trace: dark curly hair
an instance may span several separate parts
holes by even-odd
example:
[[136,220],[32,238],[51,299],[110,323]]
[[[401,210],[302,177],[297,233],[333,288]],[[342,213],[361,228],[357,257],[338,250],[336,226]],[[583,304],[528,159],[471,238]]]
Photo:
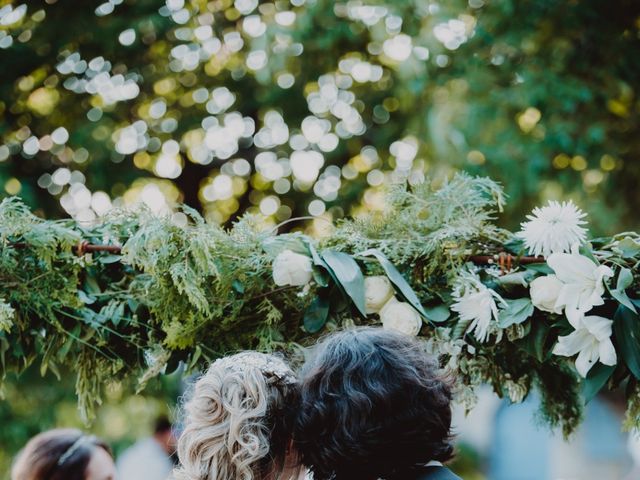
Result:
[[314,480],[366,480],[402,478],[430,461],[447,461],[454,455],[451,442],[451,389],[449,383],[439,375],[437,362],[425,352],[424,345],[412,337],[378,328],[358,328],[332,334],[318,344],[312,356],[303,367],[301,374],[301,404],[294,429],[294,443],[301,457],[302,463],[312,470]]

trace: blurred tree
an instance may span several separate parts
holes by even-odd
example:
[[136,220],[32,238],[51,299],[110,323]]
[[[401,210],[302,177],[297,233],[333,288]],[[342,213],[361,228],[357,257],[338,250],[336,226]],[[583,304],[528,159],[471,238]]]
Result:
[[553,0],[383,1],[277,0],[269,3],[256,0],[108,0],[101,4],[67,0],[35,0],[27,2],[0,0],[0,173],[2,194],[19,194],[48,216],[66,213],[87,221],[115,206],[144,202],[156,211],[168,211],[178,200],[200,209],[213,221],[225,223],[246,211],[260,211],[276,222],[304,214],[336,218],[365,209],[383,208],[380,186],[396,180],[422,181],[424,175],[437,176],[462,168],[503,181],[511,198],[508,220],[511,226],[539,199],[573,196],[590,212],[596,232],[636,225],[633,216],[640,203],[634,188],[640,173],[635,157],[640,149],[638,114],[640,5],[633,0],[591,0],[559,2]]

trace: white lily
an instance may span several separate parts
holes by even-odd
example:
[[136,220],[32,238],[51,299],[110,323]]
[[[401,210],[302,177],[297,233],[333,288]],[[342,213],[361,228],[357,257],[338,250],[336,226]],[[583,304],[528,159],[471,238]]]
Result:
[[460,277],[452,294],[455,301],[450,308],[454,311],[457,312],[461,321],[471,321],[467,331],[472,331],[474,335],[479,342],[485,342],[488,338],[492,318],[497,322],[498,318],[498,308],[496,300],[505,305],[504,300],[494,291],[485,286],[476,275],[469,273]]
[[571,254],[561,253],[551,254],[547,260],[548,265],[553,269],[557,278],[562,284],[554,309],[565,309],[566,316],[574,328],[578,328],[579,321],[582,315],[594,307],[604,303],[603,297],[605,290],[605,280],[615,274],[609,266],[599,265],[587,257],[579,254],[575,247]]
[[616,365],[617,361],[617,357],[615,349],[611,341],[612,327],[613,321],[606,318],[598,316],[584,316],[579,319],[578,328],[572,333],[566,336],[560,336],[552,352],[556,355],[569,357],[578,354],[575,364],[578,372],[581,376],[586,378],[587,374],[592,367],[598,360],[603,364],[611,366]]

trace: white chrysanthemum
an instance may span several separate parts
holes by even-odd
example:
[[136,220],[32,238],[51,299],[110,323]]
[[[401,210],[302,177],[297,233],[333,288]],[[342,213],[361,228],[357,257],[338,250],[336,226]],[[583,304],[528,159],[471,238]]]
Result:
[[488,338],[492,318],[497,322],[498,318],[498,308],[496,300],[503,304],[506,302],[494,291],[485,286],[475,274],[468,273],[462,275],[457,282],[453,292],[452,296],[455,301],[451,307],[453,311],[457,312],[461,321],[471,321],[467,331],[472,331],[474,335],[479,342],[485,342]]
[[554,253],[570,252],[572,246],[577,243],[581,244],[585,242],[587,230],[581,226],[588,223],[582,219],[586,216],[572,201],[565,202],[549,201],[547,205],[542,208],[538,207],[533,210],[532,214],[527,216],[528,221],[521,223],[521,231],[515,234],[525,241],[525,246],[532,255],[542,255],[546,257]]

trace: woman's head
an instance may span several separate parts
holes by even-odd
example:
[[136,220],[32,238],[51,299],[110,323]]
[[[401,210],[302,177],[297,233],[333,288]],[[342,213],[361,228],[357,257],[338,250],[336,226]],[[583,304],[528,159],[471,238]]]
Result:
[[285,471],[293,417],[298,404],[298,388],[296,378],[284,361],[277,357],[255,352],[245,352],[220,359],[213,363],[205,374],[196,382],[192,393],[184,406],[184,429],[178,443],[178,454],[181,465],[176,473],[179,480],[259,480],[269,477],[278,477],[278,473]]
[[38,434],[30,440],[19,455],[12,470],[11,480],[115,480],[115,469],[109,447],[103,442],[95,437],[84,435],[81,431],[74,429],[55,429]]
[[450,409],[451,395],[449,385],[438,375],[438,366],[425,351],[423,345],[412,337],[382,329],[360,328],[337,333],[329,336],[317,346],[313,356],[304,366],[301,378],[301,404],[294,430],[294,443],[303,463],[313,471],[315,480],[351,480],[401,477],[412,470],[433,460],[446,461],[453,455],[450,440],[451,413]]

